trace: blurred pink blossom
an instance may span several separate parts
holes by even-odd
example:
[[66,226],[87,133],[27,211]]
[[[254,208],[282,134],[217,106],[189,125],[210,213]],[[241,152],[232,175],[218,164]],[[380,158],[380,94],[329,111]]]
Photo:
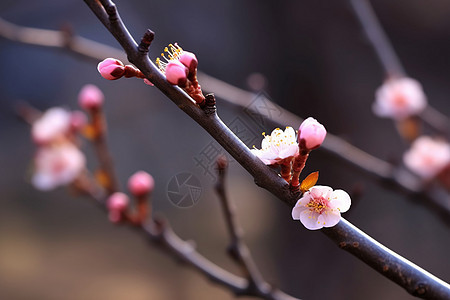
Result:
[[286,127],[285,132],[279,128],[274,129],[270,135],[266,135],[263,132],[264,138],[261,144],[261,149],[251,149],[252,153],[258,157],[262,161],[267,165],[273,165],[271,164],[281,163],[285,160],[291,159],[298,154],[299,150],[297,141],[294,129],[291,127]]
[[418,114],[426,107],[427,103],[426,95],[424,93],[421,84],[417,81],[413,79],[404,77],[405,78],[394,78],[386,80],[382,86],[377,89],[373,106],[373,110],[376,115],[382,117],[388,117],[399,120]]
[[127,209],[129,202],[129,198],[126,194],[119,192],[115,192],[117,193],[114,193],[108,198],[107,203],[107,207],[109,211],[109,218],[111,222],[116,223],[122,220],[122,213]]
[[50,190],[62,185],[65,185],[73,182],[84,169],[86,160],[84,155],[77,147],[70,143],[66,142],[66,143],[40,147],[37,151],[34,160],[34,173],[32,177],[32,183],[38,190]]
[[78,96],[78,100],[80,107],[84,109],[85,110],[97,109],[101,107],[103,103],[104,99],[104,96],[101,90],[96,86],[91,84],[86,84],[88,85],[83,86]]
[[347,211],[350,207],[351,203],[351,199],[347,192],[340,190],[334,190],[330,187],[326,186],[314,186],[308,191],[304,193],[303,197],[298,200],[292,211],[292,218],[295,220],[300,220],[305,227],[310,230],[315,230],[320,229],[323,227],[334,227],[340,220],[341,216],[340,214]]
[[71,126],[71,113],[62,108],[56,107],[50,109],[43,113],[41,117],[35,121],[32,125],[31,133],[33,141],[39,144],[47,144],[52,142],[60,138],[65,136],[69,131]]
[[88,120],[86,115],[84,112],[76,110],[77,111],[72,111],[71,116],[71,121],[70,125],[72,130],[76,132],[80,131],[85,127],[88,122]]
[[447,166],[450,164],[450,144],[442,140],[434,139],[427,136],[421,136],[413,142],[410,149],[403,155],[403,161],[408,168],[421,177],[425,179],[430,179],[434,177]]
[[298,140],[301,146],[303,140],[307,149],[310,150],[317,148],[322,144],[326,136],[327,132],[324,126],[315,119],[310,117],[303,121],[299,128]]
[[195,54],[191,52],[185,51],[183,49],[183,52],[180,56],[179,60],[183,65],[187,67],[190,73],[194,72],[198,65],[198,61]]
[[139,171],[134,174],[129,178],[128,183],[128,188],[133,195],[138,196],[147,194],[153,191],[154,185],[154,180],[152,176],[146,172],[142,171]]

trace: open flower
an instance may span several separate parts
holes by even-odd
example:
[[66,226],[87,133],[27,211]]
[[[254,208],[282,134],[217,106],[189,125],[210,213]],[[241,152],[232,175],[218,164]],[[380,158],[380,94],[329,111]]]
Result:
[[56,145],[40,147],[37,152],[34,161],[34,165],[35,169],[32,178],[32,183],[38,190],[50,190],[62,185],[68,184],[75,180],[84,169],[86,160],[84,155],[77,147],[70,143],[65,143]]
[[413,115],[416,115],[424,109],[427,103],[427,100],[420,83],[414,79],[408,78],[395,78],[386,80],[382,86],[377,89],[373,109],[375,114],[381,117],[389,117],[397,120],[401,120]]
[[434,177],[447,166],[450,164],[450,144],[442,140],[434,139],[427,136],[421,136],[415,140],[408,151],[404,154],[403,159],[406,166],[419,176],[425,179],[430,179]]
[[299,150],[297,141],[293,127],[286,127],[285,132],[279,128],[274,129],[271,134],[267,136],[263,132],[264,138],[261,144],[261,149],[251,149],[251,151],[267,165],[281,163],[285,160],[291,159],[298,154]]
[[34,122],[32,126],[31,133],[33,141],[39,144],[47,144],[56,140],[62,137],[68,133],[70,129],[71,125],[71,113],[64,109],[59,107],[55,107],[48,110],[38,119]]
[[350,207],[351,203],[351,199],[347,192],[340,190],[334,190],[330,187],[326,186],[314,186],[308,191],[304,193],[303,197],[298,200],[292,211],[292,218],[295,220],[300,220],[303,225],[308,229],[313,230],[321,229],[323,227],[334,227],[340,220],[341,216],[340,214],[347,211]]

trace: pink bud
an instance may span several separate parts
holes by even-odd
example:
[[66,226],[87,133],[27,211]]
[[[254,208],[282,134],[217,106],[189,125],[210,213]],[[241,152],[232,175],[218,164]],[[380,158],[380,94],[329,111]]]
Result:
[[116,223],[120,221],[122,212],[123,212],[127,209],[129,202],[129,197],[125,194],[120,192],[116,192],[109,197],[107,203],[107,207],[109,211],[109,218],[111,222]]
[[80,107],[81,107],[86,110],[97,109],[101,107],[103,103],[104,100],[104,96],[101,90],[96,86],[91,84],[86,84],[81,90],[78,96],[78,100]]
[[194,53],[183,51],[183,53],[180,57],[179,61],[185,66],[188,68],[190,73],[194,72],[198,65],[198,61]]
[[125,69],[124,64],[120,61],[116,59],[112,58],[106,58],[106,59],[99,63],[97,68],[102,77],[109,80],[114,80],[118,79],[124,75]]
[[[304,145],[308,150],[312,150],[319,147],[325,139],[327,131],[323,125],[319,123],[316,119],[310,117],[303,121],[299,128],[298,140],[300,145]],[[301,142],[304,141],[304,143]]]
[[154,188],[154,180],[152,176],[146,172],[142,171],[138,171],[140,172],[137,172],[129,178],[128,183],[128,189],[130,190],[132,194],[136,196],[140,196],[152,192]]
[[177,85],[181,87],[185,86],[187,82],[187,76],[189,71],[187,67],[182,64],[178,61],[172,61],[167,64],[165,71],[165,74],[168,82],[174,85]]
[[70,121],[71,129],[75,131],[80,131],[87,123],[87,118],[85,114],[81,111],[73,111],[71,114],[71,119]]

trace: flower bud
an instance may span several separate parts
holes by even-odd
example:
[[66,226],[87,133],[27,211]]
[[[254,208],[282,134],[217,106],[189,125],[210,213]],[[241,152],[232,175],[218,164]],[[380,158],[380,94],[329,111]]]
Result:
[[183,52],[180,57],[179,60],[182,64],[188,68],[189,72],[190,73],[194,73],[198,65],[198,61],[194,53],[186,51],[183,51]]
[[177,85],[181,87],[185,86],[187,82],[187,76],[189,71],[188,68],[178,61],[172,61],[167,64],[165,71],[166,78],[168,82],[174,85]]
[[99,63],[97,68],[102,77],[109,80],[114,80],[118,79],[122,77],[125,71],[125,69],[124,64],[120,61],[116,59],[112,58],[106,58],[106,59]]
[[318,148],[323,142],[326,136],[327,131],[323,125],[319,123],[316,119],[310,117],[303,121],[299,128],[298,139],[300,146],[304,145],[308,150],[312,150]]
[[122,213],[127,209],[129,202],[129,197],[125,194],[120,192],[116,192],[109,197],[107,203],[107,207],[109,211],[109,218],[111,222],[116,223],[120,221],[122,217]]
[[154,180],[152,176],[146,172],[142,171],[138,171],[140,172],[137,172],[129,178],[128,183],[128,188],[133,195],[137,196],[141,196],[149,193],[153,191],[154,187]]
[[97,86],[90,84],[88,84],[83,87],[80,92],[78,97],[78,101],[81,108],[88,111],[93,109],[97,109],[101,107],[103,103],[104,99],[104,96],[102,92]]

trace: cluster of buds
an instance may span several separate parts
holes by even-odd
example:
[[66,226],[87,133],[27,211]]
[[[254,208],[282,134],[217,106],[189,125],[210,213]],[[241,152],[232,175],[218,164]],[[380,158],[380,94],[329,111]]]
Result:
[[65,185],[75,181],[85,168],[86,159],[83,153],[79,149],[77,135],[84,127],[86,123],[86,116],[81,111],[75,111],[71,112],[65,109],[59,107],[55,107],[48,110],[41,115],[32,123],[31,132],[32,139],[37,146],[37,150],[33,162],[34,167],[31,180],[34,187],[40,190],[50,190],[62,185]]
[[169,44],[161,55],[161,58],[156,58],[156,64],[160,70],[165,76],[168,82],[174,85],[177,85],[182,88],[195,100],[198,105],[203,106],[205,102],[205,98],[203,94],[197,78],[197,71],[198,61],[195,54],[184,50],[176,43],[172,44]]
[[149,198],[154,188],[154,180],[152,176],[146,172],[140,171],[130,177],[128,181],[128,189],[137,201],[136,210],[133,214],[129,210],[130,198],[125,193],[117,192],[110,195],[107,201],[107,207],[109,214],[109,220],[114,223],[127,222],[136,225],[140,225],[147,219],[148,215]]

